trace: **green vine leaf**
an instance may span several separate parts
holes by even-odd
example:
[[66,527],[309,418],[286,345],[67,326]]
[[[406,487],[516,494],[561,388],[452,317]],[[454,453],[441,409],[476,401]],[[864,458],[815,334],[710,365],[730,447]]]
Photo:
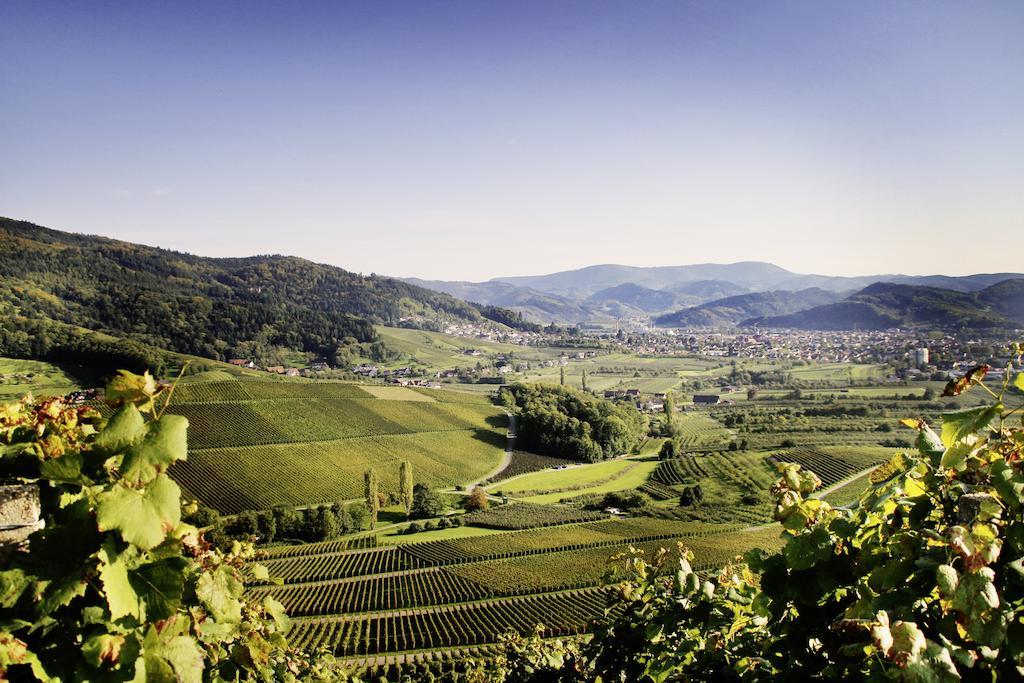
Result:
[[113,543],[108,541],[98,554],[100,562],[99,573],[112,620],[116,621],[129,616],[138,621],[143,620],[143,609],[138,596],[128,577],[128,568],[123,554],[117,555],[113,548]]
[[1001,403],[995,405],[969,409],[944,414],[941,435],[942,442],[948,448],[952,446],[969,435],[985,431],[994,419],[1004,411]]
[[100,530],[119,530],[126,541],[144,550],[152,549],[161,543],[180,521],[180,489],[174,482],[162,473],[141,491],[119,484],[100,496],[97,514]]
[[187,453],[187,433],[188,421],[184,416],[168,415],[146,426],[144,437],[133,444],[125,455],[121,465],[121,473],[125,480],[133,484],[147,483],[165,471],[173,462],[186,459]]
[[195,640],[183,634],[180,629],[175,629],[176,624],[166,625],[161,631],[152,626],[147,633],[143,644],[144,650],[144,660],[145,680],[158,683],[198,683],[202,682],[203,656]]
[[126,404],[117,410],[108,422],[106,427],[98,434],[94,442],[94,448],[103,454],[112,455],[125,451],[144,436],[146,431],[145,420],[134,404]]
[[991,464],[991,472],[993,485],[1013,511],[1019,511],[1024,505],[1024,478],[1019,471],[1002,459],[998,459]]
[[204,574],[200,579],[197,585],[196,592],[202,603],[210,612],[217,622],[238,624],[241,620],[241,604],[239,600],[244,590],[244,586],[235,578],[230,568],[222,566],[213,571]]
[[808,533],[802,533],[791,538],[785,547],[784,554],[788,565],[791,569],[798,570],[808,569],[820,562],[827,560],[832,555],[832,545],[829,533],[822,527],[818,526]]

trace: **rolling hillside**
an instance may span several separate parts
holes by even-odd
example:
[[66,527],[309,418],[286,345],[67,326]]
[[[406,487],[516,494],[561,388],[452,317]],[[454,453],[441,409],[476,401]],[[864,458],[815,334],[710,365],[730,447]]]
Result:
[[[637,267],[607,264],[536,276],[501,277],[482,283],[408,280],[416,284],[474,301],[512,308],[537,321],[567,323],[639,317],[698,306],[724,298],[750,293],[824,291],[835,296],[859,290],[879,282],[946,289],[964,293],[978,292],[999,283],[1024,276],[1013,273],[987,273],[962,276],[931,275],[921,276],[898,275],[836,276],[794,273],[769,263],[757,262],[656,267]],[[801,309],[778,301],[759,310],[752,302],[753,310],[745,316],[735,312],[724,312],[720,315],[706,309],[683,316],[682,326],[735,324],[747,318],[788,314]],[[860,311],[865,323],[874,320],[868,312]],[[820,300],[807,303],[807,307],[833,302]]]
[[479,309],[453,297],[385,277],[362,275],[292,257],[207,258],[98,237],[67,233],[9,219],[0,219],[0,314],[7,316],[11,325],[23,325],[26,335],[40,337],[47,332],[36,328],[43,321],[67,324],[169,350],[222,360],[235,356],[250,357],[255,347],[274,346],[328,356],[347,344],[376,342],[373,323],[398,323],[402,318],[482,320]]
[[750,318],[786,314],[817,306],[836,302],[840,297],[836,294],[815,288],[795,292],[785,291],[760,292],[727,297],[658,317],[654,320],[655,325],[665,327],[732,327]]
[[1008,329],[1024,324],[1021,314],[1020,293],[1023,280],[1013,280],[975,292],[962,292],[932,287],[886,283],[873,284],[840,302],[818,306],[789,315],[755,318],[745,321],[744,325],[759,325],[767,327],[830,330],[855,329],[883,329],[895,327],[922,327],[948,329]]
[[539,323],[571,324],[579,321],[602,317],[600,313],[584,301],[533,289],[496,281],[477,283],[470,282],[426,280],[415,278],[405,278],[405,282],[432,290],[448,294],[461,299],[482,304],[506,307],[520,312],[529,319]]
[[372,466],[378,472],[383,491],[397,492],[400,461],[411,461],[418,480],[434,487],[449,487],[481,478],[501,463],[506,443],[507,417],[484,396],[446,391],[357,384],[244,380],[185,383],[177,388],[169,411],[189,418],[189,459],[172,467],[171,474],[187,492],[206,505],[224,513],[268,509],[276,505],[304,505],[362,498],[363,473]]

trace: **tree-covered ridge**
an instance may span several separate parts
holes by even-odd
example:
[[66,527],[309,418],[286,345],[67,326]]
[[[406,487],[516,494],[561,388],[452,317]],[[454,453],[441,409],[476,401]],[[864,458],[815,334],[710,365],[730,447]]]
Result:
[[452,297],[389,278],[363,275],[293,257],[207,258],[98,237],[70,234],[0,217],[0,314],[37,320],[48,319],[142,342],[156,347],[221,360],[246,353],[246,343],[256,342],[331,356],[344,342],[375,342],[374,323],[397,325],[402,317],[421,315],[428,319],[451,318],[481,320],[478,308]]
[[714,300],[709,302],[657,317],[654,321],[657,326],[669,327],[734,326],[751,318],[786,314],[817,306],[836,302],[842,297],[835,293],[816,288],[809,288],[798,291],[778,291],[747,293]]
[[754,318],[744,321],[743,325],[759,325],[767,327],[829,330],[858,329],[883,329],[895,327],[917,327],[956,330],[1001,330],[1012,329],[1024,323],[1024,311],[1020,303],[1021,288],[1024,280],[1007,280],[977,292],[963,292],[935,287],[887,283],[872,284],[840,302],[818,306],[787,315]]
[[536,384],[515,384],[503,390],[520,415],[517,438],[520,447],[540,454],[580,461],[595,462],[631,451],[638,445],[646,431],[645,418],[631,406],[620,406],[578,390],[563,386]]

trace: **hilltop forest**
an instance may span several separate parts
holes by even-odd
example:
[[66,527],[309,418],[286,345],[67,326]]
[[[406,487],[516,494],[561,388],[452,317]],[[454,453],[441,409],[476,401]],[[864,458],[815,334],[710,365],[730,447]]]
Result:
[[207,258],[98,237],[67,233],[0,217],[0,313],[7,319],[0,341],[0,355],[91,363],[104,358],[109,367],[159,367],[148,347],[220,360],[257,355],[259,347],[281,347],[332,358],[347,347],[362,344],[366,355],[382,355],[383,347],[372,324],[400,325],[407,318],[424,327],[445,319],[481,321],[488,315],[510,325],[527,325],[517,313],[496,307],[479,307],[446,295],[386,277],[354,273],[292,257]]

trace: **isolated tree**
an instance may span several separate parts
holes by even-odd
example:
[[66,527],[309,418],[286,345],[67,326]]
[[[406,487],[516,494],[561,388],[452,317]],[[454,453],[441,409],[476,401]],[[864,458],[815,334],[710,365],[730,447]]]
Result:
[[362,502],[350,505],[347,509],[351,519],[352,531],[362,530],[366,525],[369,516],[366,504]]
[[378,493],[378,482],[377,475],[374,469],[370,468],[366,472],[364,476],[365,484],[365,497],[369,521],[369,525],[371,529],[375,528],[379,512],[380,504]]
[[666,418],[669,422],[673,419],[675,412],[675,404],[673,396],[669,391],[666,395],[663,407]]
[[340,533],[338,522],[333,510],[326,508],[319,508],[316,520],[316,537],[322,540],[327,540],[336,537]]
[[581,373],[581,387],[583,391],[587,391],[586,376],[586,371],[584,368]]
[[407,517],[411,510],[413,498],[413,489],[414,485],[412,467],[410,461],[402,461],[400,468],[400,491],[399,489],[400,500],[404,507]]
[[472,512],[489,509],[489,500],[486,492],[481,486],[476,486],[466,499],[464,506],[466,512]]
[[425,485],[421,483],[414,486],[413,493],[413,501],[410,513],[410,517],[414,519],[422,519],[437,516],[442,510],[444,506],[442,502],[435,492]]
[[668,439],[663,444],[659,452],[659,459],[666,460],[676,458],[682,454],[682,450],[678,441],[674,439]]
[[560,366],[560,385],[564,386],[565,384],[565,369],[563,365],[561,368]]
[[703,492],[699,484],[682,489],[679,505],[683,507],[687,507],[699,504],[703,499]]

